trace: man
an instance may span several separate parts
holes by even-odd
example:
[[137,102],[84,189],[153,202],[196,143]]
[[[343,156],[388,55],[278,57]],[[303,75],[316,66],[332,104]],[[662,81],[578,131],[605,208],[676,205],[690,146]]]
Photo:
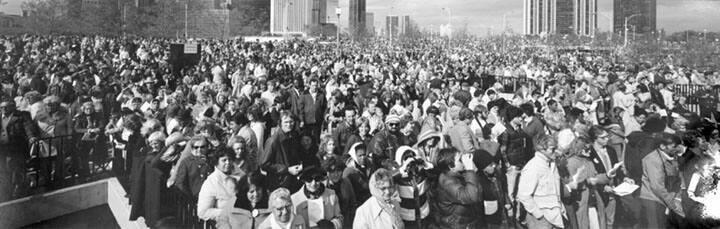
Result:
[[451,127],[448,133],[453,147],[462,153],[467,153],[472,152],[479,149],[479,145],[474,133],[471,129],[469,125],[474,119],[474,115],[472,111],[468,108],[462,108],[458,115],[458,121],[455,125]]
[[260,224],[259,229],[294,228],[304,228],[306,224],[303,217],[298,217],[293,210],[293,204],[290,191],[285,188],[278,188],[269,195],[268,202],[268,206],[271,211],[271,216],[267,218],[264,222]]
[[[354,107],[350,107],[346,106],[343,110],[344,110],[344,117],[343,122],[338,125],[332,136],[336,146],[336,149],[345,149],[348,140],[351,135],[357,134],[356,121],[357,113]],[[330,152],[337,154],[343,154],[347,152]]]
[[381,168],[371,175],[369,185],[372,196],[358,208],[355,217],[352,228],[357,229],[374,229],[378,228],[397,229],[404,229],[404,224],[400,216],[399,210],[400,200],[394,196],[397,188],[393,181],[392,173],[388,170]]
[[244,114],[239,113],[234,116],[231,116],[228,122],[228,126],[232,132],[228,139],[228,140],[232,140],[232,136],[238,136],[242,138],[244,142],[245,149],[248,151],[247,158],[253,165],[260,163],[258,158],[258,146],[257,137],[253,131],[250,126],[250,122]]
[[540,119],[535,116],[535,107],[530,103],[526,103],[519,106],[523,112],[522,119],[522,130],[534,140],[539,138],[540,136],[545,134],[545,126]]
[[483,213],[477,211],[480,207],[482,203],[482,191],[478,184],[477,169],[473,161],[473,154],[469,153],[461,153],[455,149],[450,148],[441,150],[438,157],[437,167],[441,174],[438,179],[438,185],[437,194],[433,203],[437,211],[433,212],[435,227],[440,228],[478,228],[482,220],[479,216]]
[[533,156],[533,140],[523,131],[521,126],[522,120],[522,112],[519,108],[512,106],[507,106],[505,114],[505,122],[498,125],[503,125],[505,130],[498,138],[498,142],[500,145],[500,154],[504,162],[505,162],[508,190],[511,200],[514,200],[517,191],[516,186],[517,177],[520,173],[520,171]]
[[560,188],[572,188],[577,186],[575,181],[566,186],[561,186],[561,182],[557,167],[554,160],[560,155],[560,151],[556,151],[557,145],[556,140],[551,137],[545,136],[537,141],[535,156],[529,161],[523,169],[521,175],[517,195],[517,199],[524,207],[528,213],[526,220],[528,228],[536,229],[539,228],[564,228],[563,218],[566,215],[563,203],[561,201],[561,192]]
[[0,103],[0,114],[2,122],[0,124],[0,202],[8,200],[13,196],[19,195],[20,188],[24,180],[25,164],[29,150],[29,145],[36,141],[36,127],[30,117],[30,113],[25,111],[17,111],[15,102],[11,100],[7,100]]
[[[679,216],[685,217],[681,201],[681,182],[679,172],[678,161],[676,157],[678,151],[677,146],[680,142],[680,137],[665,133],[660,136],[660,146],[654,151],[646,156],[642,160],[643,171],[642,178],[642,186],[640,192],[640,199],[645,217],[643,227],[648,228],[669,228],[669,223]],[[666,214],[666,209],[670,210],[669,214]]]
[[385,120],[386,127],[375,135],[373,137],[369,144],[368,153],[370,156],[375,167],[385,167],[387,168],[394,167],[391,158],[395,158],[394,154],[400,145],[400,133],[399,131],[400,117],[393,115],[388,115]]
[[286,89],[288,90],[287,92],[289,95],[286,102],[289,106],[291,112],[295,117],[299,117],[302,110],[301,100],[300,99],[302,95],[302,92],[304,88],[303,80],[301,79],[295,79],[292,84],[290,88]]
[[287,170],[292,175],[298,175],[302,168],[298,150],[303,149],[300,143],[300,139],[294,130],[295,124],[295,117],[289,111],[281,111],[280,118],[281,116],[280,130],[270,137],[267,141],[264,148],[265,152],[262,158],[262,167],[264,171],[270,170],[275,171],[280,171]]
[[[320,139],[320,134],[323,124],[325,111],[327,106],[325,96],[318,89],[318,80],[314,78],[310,80],[308,93],[302,95],[300,99],[301,110],[300,117],[301,121],[300,126],[315,139]],[[344,142],[336,142],[336,143],[344,144]]]

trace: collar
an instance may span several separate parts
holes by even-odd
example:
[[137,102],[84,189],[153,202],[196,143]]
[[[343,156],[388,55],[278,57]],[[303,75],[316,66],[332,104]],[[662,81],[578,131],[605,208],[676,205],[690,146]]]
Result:
[[295,214],[291,214],[290,220],[289,221],[285,227],[280,226],[280,224],[276,221],[274,215],[273,217],[272,214],[269,217],[271,229],[291,229],[293,225]]
[[536,151],[535,156],[543,160],[543,162],[545,162],[549,164],[553,163],[555,161],[553,160],[552,160],[542,153],[538,152],[537,153]]
[[664,160],[670,161],[674,161],[675,159],[675,157],[673,157],[660,150],[657,150],[658,152]]
[[373,196],[374,197],[370,197],[375,201],[370,201],[370,209],[373,219],[378,219],[384,210],[380,205],[380,201],[382,201]]
[[224,181],[228,179],[229,177],[230,179],[230,175],[226,174],[221,171],[216,167],[215,166],[213,173],[217,174],[217,176],[222,180],[220,181]]
[[305,186],[303,186],[303,192],[307,199],[316,199],[320,198],[325,191],[325,185],[323,184],[321,184],[319,188],[319,189],[314,192],[309,192]]

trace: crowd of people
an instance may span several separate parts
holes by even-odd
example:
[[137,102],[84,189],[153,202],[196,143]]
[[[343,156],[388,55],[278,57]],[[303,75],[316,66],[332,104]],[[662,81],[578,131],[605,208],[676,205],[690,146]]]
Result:
[[[218,228],[569,228],[708,228],[720,226],[717,219],[707,217],[704,204],[718,191],[720,148],[718,95],[710,85],[688,97],[675,95],[675,84],[708,84],[720,79],[720,71],[701,71],[665,62],[625,63],[603,53],[548,53],[511,44],[499,52],[494,43],[478,39],[452,41],[430,38],[402,41],[343,42],[340,47],[316,42],[290,41],[264,43],[233,40],[199,40],[201,57],[197,65],[178,66],[170,59],[169,44],[185,41],[156,38],[125,37],[25,36],[0,36],[1,127],[0,134],[0,202],[26,195],[27,168],[40,165],[49,175],[48,184],[69,176],[85,177],[110,158],[123,160],[112,165],[128,169],[132,221],[141,217],[150,228],[167,222],[176,210],[167,193],[176,191],[197,202],[197,216]],[[522,79],[511,92],[500,78]],[[688,103],[699,104],[700,112],[692,112]],[[44,139],[66,139],[62,145]]]

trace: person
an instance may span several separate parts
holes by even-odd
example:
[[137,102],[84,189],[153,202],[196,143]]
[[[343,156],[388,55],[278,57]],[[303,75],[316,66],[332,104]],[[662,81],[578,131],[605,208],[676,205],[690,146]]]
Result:
[[199,218],[205,220],[213,220],[216,224],[216,228],[235,228],[230,222],[231,214],[237,198],[237,182],[235,178],[231,176],[235,154],[231,149],[224,149],[212,155],[210,160],[214,167],[214,171],[207,177],[203,183],[199,193],[197,205],[197,213]]
[[472,111],[468,108],[463,108],[458,115],[458,121],[449,129],[448,133],[450,140],[451,145],[461,153],[467,153],[472,152],[480,148],[474,133],[468,125],[474,120],[474,115]]
[[335,154],[340,154],[338,151],[342,149],[345,149],[346,145],[344,144],[348,143],[349,138],[354,135],[357,135],[356,120],[356,114],[357,112],[354,107],[350,106],[344,106],[344,122],[340,123],[333,132],[332,137],[335,143],[336,147],[336,152],[331,152]]
[[303,217],[305,224],[305,228],[315,228],[322,224],[322,221],[328,221],[332,223],[335,229],[341,229],[343,226],[343,216],[341,213],[340,202],[334,190],[328,188],[323,184],[326,179],[324,171],[317,167],[310,167],[300,175],[300,180],[304,181],[304,186],[297,192],[292,195],[291,198],[294,205],[293,211],[297,217]]
[[[259,163],[258,152],[259,149],[257,145],[261,144],[257,142],[258,139],[255,132],[251,129],[250,125],[250,121],[248,120],[246,115],[239,114],[230,117],[228,128],[234,131],[229,136],[232,140],[232,136],[238,136],[242,138],[244,145],[245,149],[247,150],[246,155],[248,162],[254,166]],[[239,138],[234,140],[240,140]]]
[[350,180],[342,175],[346,167],[343,161],[334,158],[330,158],[321,162],[321,168],[326,172],[327,178],[324,184],[326,188],[334,190],[338,198],[342,217],[343,215],[343,227],[350,227],[355,214],[355,209],[359,206],[354,189]]
[[563,219],[566,213],[564,206],[561,201],[561,182],[559,173],[554,161],[559,155],[559,151],[556,150],[557,146],[556,139],[546,136],[538,139],[536,146],[535,144],[536,154],[524,167],[520,175],[517,197],[518,202],[522,204],[527,212],[526,222],[528,227],[533,229],[544,228],[564,228]]
[[166,138],[163,132],[153,132],[148,139],[148,145],[140,150],[146,155],[143,161],[137,164],[131,178],[132,184],[130,193],[132,197],[130,220],[135,220],[141,216],[144,218],[146,225],[150,226],[154,225],[156,221],[164,216],[162,212],[161,204],[163,200],[162,192],[164,188],[165,183],[162,179],[162,173],[155,169],[156,161],[161,154]]
[[535,116],[535,107],[530,103],[521,104],[520,107],[523,113],[522,116],[522,130],[534,140],[539,138],[541,135],[545,134],[545,126],[541,120]]
[[291,194],[289,190],[285,188],[278,188],[270,194],[268,201],[268,205],[271,211],[271,215],[259,225],[258,229],[292,229],[305,227],[306,224],[303,217],[298,217],[293,210],[294,206],[291,198]]
[[368,182],[371,174],[375,171],[374,167],[368,159],[367,154],[366,145],[359,143],[354,143],[348,152],[350,156],[346,164],[347,165],[342,174],[343,179],[348,179],[351,183],[356,195],[356,203],[364,203],[371,195]]
[[[90,175],[89,160],[89,156],[91,152],[94,154],[99,154],[102,152],[93,152],[93,149],[98,148],[99,142],[99,136],[103,127],[105,126],[100,119],[99,114],[95,114],[93,106],[91,102],[86,102],[82,104],[82,113],[75,116],[73,120],[75,132],[84,134],[77,144],[78,148],[75,155],[72,155],[73,166],[80,177],[86,177]],[[133,158],[132,162],[136,162],[140,165],[145,155],[134,154],[139,152],[139,150],[132,150],[130,154],[133,154]]]
[[28,154],[30,145],[37,141],[37,133],[30,116],[29,112],[16,110],[16,102],[10,100],[0,101],[0,114],[2,118],[2,122],[0,126],[0,182],[3,182],[0,186],[0,201],[9,200],[11,197],[21,195],[22,184],[24,181],[25,162]]
[[266,220],[270,211],[268,208],[268,196],[267,189],[265,186],[265,176],[256,171],[249,174],[238,182],[237,200],[234,205],[234,209],[233,213],[237,214],[237,218],[233,217],[234,222],[238,223],[239,228],[258,228],[260,224]]
[[710,157],[705,157],[697,164],[698,170],[692,174],[687,189],[687,193],[691,207],[687,210],[688,222],[690,227],[697,228],[715,228],[720,226],[720,220],[710,217],[703,218],[704,211],[708,211],[708,205],[715,204],[709,199],[713,191],[717,189],[720,178],[720,169],[716,164],[716,160]]
[[389,168],[393,167],[391,158],[395,158],[394,154],[400,145],[400,137],[399,126],[401,121],[399,116],[393,115],[388,115],[385,120],[386,128],[374,135],[368,147],[368,154],[372,158],[372,162],[375,166]]
[[433,169],[433,165],[420,155],[417,150],[408,146],[401,146],[396,153],[395,161],[400,167],[394,179],[398,186],[399,195],[401,199],[400,208],[400,216],[403,220],[405,225],[409,227],[420,228],[424,228],[423,223],[428,216],[430,211],[429,206],[427,191],[430,185],[430,180],[428,176],[429,170]]
[[482,203],[482,190],[479,186],[477,175],[477,169],[473,161],[473,154],[467,153],[460,153],[457,149],[451,148],[441,149],[438,157],[437,168],[440,173],[437,188],[432,194],[433,204],[431,211],[433,215],[433,222],[429,228],[475,228],[479,227],[482,220],[481,213],[479,210]]
[[[640,195],[639,197],[641,202],[644,215],[643,227],[650,228],[666,228],[672,225],[677,225],[678,216],[683,217],[685,216],[681,202],[681,191],[680,193],[681,181],[679,175],[678,162],[676,158],[677,152],[676,146],[680,143],[680,138],[671,134],[663,133],[660,137],[660,144],[658,148],[645,156],[642,160],[642,173]],[[666,208],[671,211],[666,215]]]
[[182,192],[194,198],[198,196],[204,180],[211,171],[211,168],[206,161],[209,154],[210,143],[205,136],[194,136],[190,141],[191,154],[183,160],[180,160],[177,169],[175,182],[175,186]]
[[256,170],[257,168],[255,160],[251,159],[243,137],[237,136],[233,136],[230,141],[229,148],[232,149],[235,154],[235,159],[233,162],[233,168],[232,175],[237,179],[242,179],[248,174]]
[[500,161],[498,155],[494,155],[484,150],[480,149],[473,152],[473,162],[478,169],[477,173],[478,183],[481,188],[483,205],[482,204],[483,221],[480,225],[490,228],[501,228],[505,216],[503,211],[506,195],[503,191],[498,175]]
[[309,133],[315,139],[319,138],[322,127],[324,124],[324,115],[327,108],[327,103],[323,94],[318,88],[318,79],[314,78],[309,81],[309,88],[307,92],[300,97],[300,115],[301,122],[300,126]]
[[352,228],[355,229],[374,229],[378,228],[397,229],[404,229],[405,227],[399,213],[399,197],[397,197],[397,188],[393,181],[392,174],[388,169],[380,168],[371,175],[369,183],[370,189],[372,196],[359,207],[357,209]]
[[339,149],[342,150],[342,156],[347,156],[348,151],[349,151],[351,146],[358,142],[368,145],[372,139],[372,134],[371,136],[370,129],[371,131],[369,119],[365,117],[361,117],[356,121],[358,125],[358,129],[357,133],[349,137],[346,144],[344,149]]
[[265,154],[262,160],[261,168],[264,170],[270,169],[278,171],[287,170],[292,175],[298,175],[302,168],[302,162],[299,157],[301,148],[300,139],[294,129],[295,125],[295,116],[286,111],[281,111],[281,130],[276,132],[273,136],[269,138],[265,145]]
[[418,153],[424,160],[436,165],[438,153],[440,149],[441,145],[442,137],[441,133],[431,129],[427,129],[424,133],[422,131],[418,137],[418,141],[414,147],[418,152]]

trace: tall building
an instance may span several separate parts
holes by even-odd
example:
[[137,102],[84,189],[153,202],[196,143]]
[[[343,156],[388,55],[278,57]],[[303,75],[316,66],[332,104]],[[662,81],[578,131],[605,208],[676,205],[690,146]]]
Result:
[[366,31],[368,35],[374,35],[375,33],[375,28],[374,24],[375,22],[374,17],[374,13],[368,12],[367,11],[365,18],[365,31]]
[[316,4],[313,4],[314,0],[270,0],[270,33],[284,33],[286,32],[291,33],[304,32],[308,31],[309,27],[313,25],[313,21],[317,23],[318,19],[313,17],[314,7],[320,7]]
[[350,34],[356,35],[364,32],[366,21],[366,0],[338,0],[338,6],[341,10],[340,19],[338,23],[340,29],[344,32]]
[[636,33],[649,33],[657,29],[657,0],[614,0],[614,11],[613,22],[614,32],[617,34],[624,34],[625,30],[625,19],[630,17],[633,15],[639,15],[629,19],[628,24],[629,31],[633,31],[633,27]]
[[573,34],[585,36],[591,36],[595,34],[597,26],[597,0],[524,0],[523,17],[523,28],[524,34],[529,35],[554,34]]
[[399,28],[399,18],[401,17],[397,16],[389,15],[390,16],[386,16],[386,26],[385,30],[386,36],[391,37],[397,37],[399,33],[398,34]]

